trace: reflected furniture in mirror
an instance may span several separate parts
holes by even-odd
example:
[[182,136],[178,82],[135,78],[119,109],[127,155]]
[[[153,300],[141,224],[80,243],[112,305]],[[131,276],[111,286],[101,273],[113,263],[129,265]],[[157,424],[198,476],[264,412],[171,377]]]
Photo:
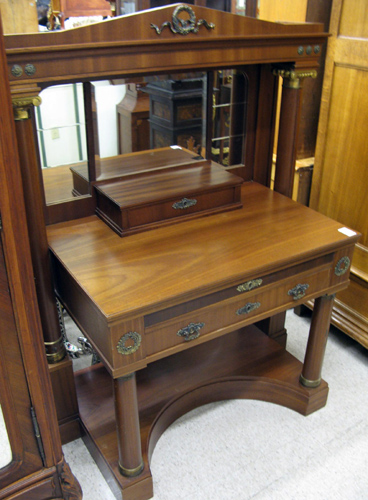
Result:
[[[197,406],[222,399],[249,398],[277,403],[306,415],[325,406],[329,387],[320,375],[334,294],[348,285],[350,263],[358,234],[290,199],[293,184],[299,104],[303,78],[315,75],[320,48],[327,36],[320,25],[271,23],[204,8],[179,5],[147,11],[70,31],[27,36],[7,36],[5,42],[23,177],[35,274],[43,284],[39,299],[45,334],[56,334],[46,328],[53,290],[94,348],[101,362],[74,375],[79,408],[78,417],[86,444],[118,498],[144,500],[153,496],[150,458],[159,437],[176,418]],[[92,81],[180,74],[204,72],[205,125],[200,156],[178,146],[105,158],[99,156],[91,86]],[[84,188],[75,189],[75,199],[45,205],[32,117],[41,87],[64,82],[83,82],[87,137],[87,161],[72,169],[82,177]],[[286,311],[310,299],[316,300],[304,364],[285,351],[286,333],[279,320]],[[99,213],[99,192],[114,199],[124,193],[120,208],[126,200],[133,184],[135,206],[122,209],[129,222],[138,209],[144,214],[161,214],[147,230],[122,236]],[[167,210],[196,210],[200,205],[197,195],[205,197],[205,208],[218,201],[221,183],[216,183],[212,192],[207,192],[208,166],[213,167],[213,151],[223,163],[214,166],[231,180],[233,191],[241,190],[241,204],[229,211],[225,202],[212,213],[175,216],[167,224]],[[269,189],[273,147],[277,81],[283,77],[283,86],[274,192]],[[230,80],[215,73],[227,69],[246,75],[247,84],[242,86],[247,98],[214,101],[214,95],[227,96]],[[46,344],[55,348],[48,355],[58,366],[58,337]],[[189,190],[180,173],[199,180],[195,190]],[[75,429],[66,431],[64,418],[60,426],[64,439],[71,438]],[[169,189],[175,190],[176,202],[167,203]],[[57,408],[62,384],[55,385]],[[59,370],[59,380],[70,377],[66,370]],[[46,273],[50,257],[53,275]],[[218,116],[220,128],[212,125]],[[34,70],[22,73],[29,64]],[[231,120],[238,112],[241,120]],[[109,191],[118,188],[117,197]]]

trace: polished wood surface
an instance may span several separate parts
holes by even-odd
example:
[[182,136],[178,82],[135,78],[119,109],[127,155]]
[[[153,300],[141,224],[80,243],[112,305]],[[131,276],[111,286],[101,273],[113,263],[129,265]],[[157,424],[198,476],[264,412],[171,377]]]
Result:
[[368,348],[368,224],[367,145],[365,130],[368,110],[368,87],[367,58],[368,36],[365,21],[367,17],[366,4],[363,0],[356,2],[353,9],[348,2],[337,0],[333,3],[330,28],[333,35],[329,42],[328,49],[315,164],[313,178],[310,206],[318,211],[343,223],[362,233],[362,237],[356,248],[352,268],[354,287],[350,290],[337,295],[336,302],[332,317],[334,324],[363,345]]
[[[176,70],[182,72],[188,69],[222,67],[224,60],[228,66],[251,63],[286,62],[294,61],[298,67],[314,67],[319,57],[315,53],[298,55],[299,45],[322,44],[326,37],[320,24],[289,24],[271,23],[204,8],[197,6],[195,12],[197,19],[202,18],[215,25],[215,29],[207,30],[203,25],[197,33],[190,33],[185,37],[179,37],[166,28],[159,36],[151,27],[151,23],[159,26],[172,19],[173,6],[160,8],[134,14],[133,18],[139,25],[132,21],[132,16],[125,16],[73,30],[29,35],[9,35],[6,39],[6,45],[9,69],[15,64],[22,64],[31,58],[37,69],[36,73],[20,81],[9,72],[11,85],[17,84],[19,93],[19,83],[38,84],[67,80],[95,79],[111,78],[115,76],[143,75]],[[53,60],[58,59],[58,65],[49,65],[49,57],[52,52]],[[20,51],[20,47],[27,47],[27,57]],[[180,61],[177,60],[177,51],[180,46]],[[200,40],[208,42],[201,45]],[[149,57],[154,52],[155,58]],[[258,43],[262,37],[262,43]]]
[[[160,170],[174,168],[183,165],[192,163],[194,159],[199,162],[202,158],[190,151],[179,147],[168,147],[148,150],[105,158],[100,159],[100,169],[97,181],[117,180],[148,173],[153,170]],[[89,181],[88,172],[88,167],[86,161],[79,164],[70,166],[71,170],[73,174],[74,188],[84,194],[88,192]]]
[[49,244],[54,254],[60,259],[81,288],[85,291],[108,321],[113,322],[126,316],[134,317],[139,311],[151,312],[190,297],[190,293],[211,293],[223,287],[225,283],[234,284],[243,279],[255,277],[262,268],[263,273],[290,266],[350,244],[356,237],[350,238],[337,231],[344,226],[255,183],[246,183],[243,192],[243,209],[180,224],[127,238],[122,240],[96,217],[60,224],[48,228]]
[[95,186],[97,201],[96,213],[118,234],[122,236],[151,229],[160,226],[179,222],[185,219],[194,218],[235,209],[241,208],[241,186],[243,179],[225,170],[222,166],[210,161],[204,161],[187,164],[181,168],[153,171],[147,175],[138,176],[118,182],[103,183]]

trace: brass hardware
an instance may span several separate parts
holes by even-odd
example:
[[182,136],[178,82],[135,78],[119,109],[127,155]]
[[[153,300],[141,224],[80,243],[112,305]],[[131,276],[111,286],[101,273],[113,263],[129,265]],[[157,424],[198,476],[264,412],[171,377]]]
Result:
[[144,467],[144,463],[142,462],[139,466],[133,469],[129,469],[124,467],[119,463],[118,465],[120,473],[124,476],[129,477],[133,477],[137,476],[143,471]]
[[30,409],[32,424],[38,448],[42,461],[44,468],[46,465],[46,457],[43,444],[41,435],[39,425],[34,407],[32,406],[31,405]]
[[55,364],[62,360],[66,355],[66,347],[65,349],[63,334],[57,340],[50,342],[44,342],[45,347],[46,351],[46,356],[48,364]]
[[347,272],[350,266],[350,261],[349,257],[345,256],[338,261],[335,267],[335,275],[340,276],[341,276]]
[[11,70],[12,75],[15,77],[19,77],[23,74],[23,70],[21,66],[19,65],[14,65]]
[[282,69],[278,68],[273,70],[274,76],[278,76],[283,78],[283,87],[297,89],[301,88],[301,80],[308,77],[317,78],[317,70],[306,70],[286,69]]
[[36,71],[36,67],[32,64],[26,64],[25,68],[25,72],[27,76],[32,76],[34,75]]
[[[211,147],[211,153],[215,155],[219,155],[220,153],[220,148],[217,148]],[[227,146],[222,149],[222,150],[224,154],[225,154],[229,153],[230,149],[228,146]]]
[[309,287],[309,284],[298,284],[293,288],[288,291],[288,295],[293,297],[294,300],[298,300],[304,297],[306,293],[306,291]]
[[321,382],[321,378],[320,378],[316,380],[309,380],[303,377],[303,375],[301,374],[299,379],[301,384],[306,387],[311,388],[315,388],[319,386]]
[[31,96],[33,97],[13,98],[12,101],[14,113],[14,117],[16,121],[26,120],[30,118],[29,110],[31,106],[39,106],[42,102],[40,96]]
[[[213,23],[208,23],[205,19],[200,19],[196,23],[196,17],[194,12],[192,8],[186,5],[182,4],[175,8],[172,17],[172,22],[167,21],[162,24],[160,29],[156,24],[151,23],[151,28],[155,29],[156,33],[159,35],[161,34],[164,28],[168,27],[175,34],[187,35],[192,32],[196,34],[199,30],[199,26],[204,25],[208,30],[216,28]],[[189,13],[189,19],[180,18],[179,15],[183,12]]]
[[183,337],[185,341],[190,341],[195,339],[199,337],[200,333],[200,331],[198,331],[206,325],[202,322],[198,323],[194,323],[192,322],[187,325],[189,326],[180,329],[177,333],[177,335]]
[[184,198],[178,202],[175,202],[172,206],[172,208],[177,209],[186,209],[191,207],[197,204],[197,200],[195,199],[190,199]]
[[259,287],[262,284],[263,280],[261,279],[254,279],[256,280],[251,280],[244,283],[238,286],[237,289],[238,292],[244,292],[252,290]]
[[236,313],[237,315],[248,314],[253,311],[257,309],[261,306],[261,304],[260,302],[257,302],[253,303],[248,303],[244,306],[236,311]]
[[[117,345],[117,350],[120,354],[125,355],[129,355],[137,351],[140,346],[141,342],[141,336],[139,333],[131,331],[123,335],[119,341]],[[126,345],[128,341],[133,341],[133,345]]]

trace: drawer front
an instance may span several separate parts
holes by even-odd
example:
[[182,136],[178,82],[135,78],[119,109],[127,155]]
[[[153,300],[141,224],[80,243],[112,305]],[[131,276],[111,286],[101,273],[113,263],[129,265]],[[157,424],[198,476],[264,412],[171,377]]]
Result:
[[237,199],[236,192],[237,188],[230,187],[214,192],[180,197],[167,201],[141,207],[134,208],[128,210],[128,226],[131,228],[165,220],[184,217],[188,215],[199,213],[237,203],[240,207],[240,203]]
[[239,328],[257,320],[257,316],[264,314],[273,315],[273,310],[281,307],[290,308],[305,301],[310,297],[329,286],[330,274],[330,269],[324,269],[314,273],[306,273],[262,289],[252,291],[214,305],[198,309],[192,312],[152,326],[145,329],[145,341],[147,356],[184,343],[195,342],[197,338],[211,334],[233,326]]

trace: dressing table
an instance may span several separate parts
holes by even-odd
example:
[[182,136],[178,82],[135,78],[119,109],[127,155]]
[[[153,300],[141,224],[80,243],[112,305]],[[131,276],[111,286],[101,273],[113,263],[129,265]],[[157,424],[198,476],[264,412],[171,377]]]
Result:
[[[241,200],[234,208],[181,216],[129,234],[114,231],[96,211],[98,190],[106,188],[105,161],[98,157],[86,98],[88,157],[88,193],[62,203],[47,205],[42,229],[42,215],[28,222],[37,225],[39,237],[47,242],[56,294],[96,351],[102,362],[75,374],[74,380],[78,399],[80,422],[86,444],[118,499],[145,500],[153,495],[149,462],[158,438],[171,423],[188,411],[206,403],[231,398],[250,398],[281,404],[306,416],[327,404],[328,384],[320,377],[334,294],[347,286],[353,250],[359,234],[291,200],[300,95],[303,78],[315,75],[320,48],[327,36],[320,25],[270,23],[203,8],[178,5],[156,9],[65,32],[5,37],[10,83],[16,108],[29,110],[17,121],[20,152],[30,170],[39,176],[32,134],[31,109],[42,86],[69,81],[83,81],[88,98],[88,83],[93,80],[169,74],[186,71],[206,72],[204,91],[208,103],[212,102],[213,71],[233,68],[246,74],[248,84],[242,162],[223,170],[241,180]],[[286,336],[283,329],[264,328],[264,321],[311,299],[316,300],[304,364],[285,351]],[[274,192],[268,188],[271,166],[278,76],[284,78]],[[121,163],[121,171],[107,181],[126,182],[157,174],[163,166],[153,161],[150,171],[131,173],[128,154],[115,158],[113,170]],[[202,169],[210,161],[212,109],[206,105],[207,132],[202,150],[206,159],[190,158],[187,169]],[[173,163],[165,175],[183,168]],[[183,184],[182,198],[190,201]],[[151,211],[156,199],[145,209]]]

